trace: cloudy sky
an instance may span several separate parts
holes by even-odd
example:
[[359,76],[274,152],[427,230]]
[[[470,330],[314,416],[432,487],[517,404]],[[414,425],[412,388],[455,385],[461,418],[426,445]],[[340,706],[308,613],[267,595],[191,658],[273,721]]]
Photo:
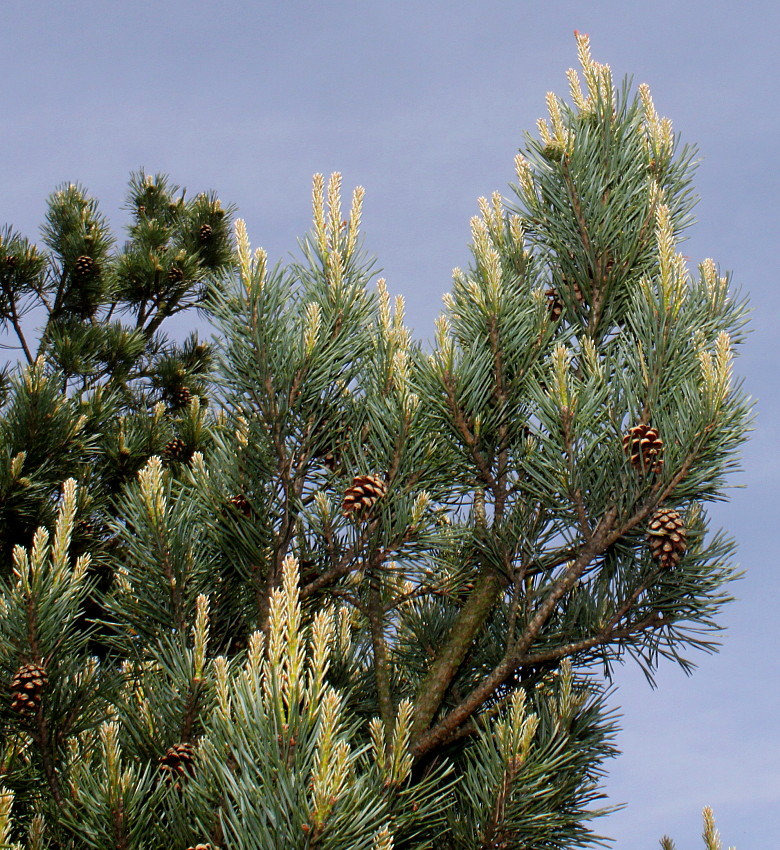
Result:
[[754,330],[738,368],[758,402],[757,428],[729,503],[718,507],[715,518],[736,536],[746,577],[736,586],[720,656],[705,656],[692,679],[667,666],[654,692],[631,665],[618,672],[615,702],[623,708],[622,756],[612,764],[608,787],[611,801],[628,804],[601,824],[622,848],[654,847],[665,831],[675,837],[679,850],[700,847],[700,809],[712,804],[725,841],[743,850],[776,847],[780,804],[780,672],[777,658],[779,582],[776,550],[780,473],[778,458],[778,270],[779,6],[768,1],[714,4],[711,0],[476,2],[449,0],[230,2],[226,0],[72,0],[4,0],[0,41],[3,117],[0,127],[0,220],[36,237],[49,191],[64,181],[78,181],[90,188],[118,228],[126,221],[120,207],[130,170],[164,171],[192,191],[213,188],[247,220],[251,238],[277,258],[285,257],[308,226],[311,174],[339,170],[347,188],[360,183],[367,189],[364,224],[368,248],[378,256],[391,290],[406,295],[410,322],[422,339],[429,336],[453,267],[467,264],[468,223],[478,196],[505,189],[522,135],[544,111],[545,91],[566,92],[565,70],[576,63],[573,29],[590,33],[594,58],[651,85],[657,107],[700,152],[698,222],[684,251],[695,261],[712,255],[750,295]]

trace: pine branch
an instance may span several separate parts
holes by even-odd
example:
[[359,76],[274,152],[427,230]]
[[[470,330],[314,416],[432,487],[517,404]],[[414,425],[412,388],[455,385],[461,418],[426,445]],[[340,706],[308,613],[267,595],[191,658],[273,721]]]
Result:
[[[414,724],[412,729],[413,751],[417,758],[432,748],[430,733],[425,731],[438,710],[448,689],[474,640],[500,595],[504,582],[496,573],[484,573],[476,580],[475,585],[459,615],[446,644],[437,654],[418,690],[415,702]],[[442,739],[452,731],[454,726],[443,732]],[[470,716],[470,711],[462,720]]]
[[[449,673],[449,682],[457,669],[448,664],[431,685],[431,689],[436,695],[433,699],[427,698],[421,693],[417,700],[425,705],[425,712],[419,713],[415,729],[417,734],[413,741],[412,750],[415,758],[420,758],[446,740],[454,730],[474,714],[477,710],[508,677],[515,669],[513,662],[515,656],[521,656],[525,654],[561,599],[574,585],[591,562],[607,548],[610,531],[615,524],[617,512],[612,508],[602,519],[590,539],[584,544],[578,557],[567,569],[564,575],[549,592],[520,637],[512,654],[506,653],[500,664],[458,705],[430,729],[426,730],[427,724],[433,717],[438,705],[431,711],[431,704],[447,689],[443,681]],[[452,660],[461,661],[463,656],[455,656]],[[495,588],[496,596],[500,587],[499,583]],[[462,646],[463,654],[469,648]],[[490,598],[491,605],[495,598]]]
[[367,571],[369,583],[369,598],[366,610],[369,622],[372,640],[374,672],[380,713],[389,739],[392,733],[395,720],[395,712],[391,689],[391,677],[387,647],[384,631],[384,618],[381,591],[381,578],[378,571],[380,567],[375,561]]
[[479,450],[476,437],[469,426],[465,415],[457,401],[454,377],[451,372],[447,371],[441,376],[447,396],[448,405],[455,425],[460,435],[470,452],[471,456],[478,468],[482,482],[486,487],[495,488],[496,482],[488,462]]
[[6,291],[6,295],[9,305],[12,324],[24,352],[28,364],[32,364],[34,359],[21,326],[16,300],[12,292]]

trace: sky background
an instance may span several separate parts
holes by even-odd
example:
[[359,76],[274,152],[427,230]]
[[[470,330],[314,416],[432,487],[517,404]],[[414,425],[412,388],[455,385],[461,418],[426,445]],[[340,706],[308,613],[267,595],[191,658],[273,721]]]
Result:
[[733,587],[738,600],[721,618],[727,627],[720,655],[700,657],[700,669],[690,678],[666,664],[653,691],[633,664],[617,671],[614,703],[622,708],[621,756],[611,764],[607,788],[611,802],[628,805],[599,824],[625,850],[656,847],[665,831],[675,838],[679,850],[702,847],[700,808],[712,804],[726,844],[746,850],[777,848],[780,829],[780,692],[777,541],[780,465],[778,458],[778,271],[779,5],[775,2],[499,2],[370,2],[220,2],[4,0],[0,33],[0,70],[4,105],[0,133],[0,220],[36,238],[49,192],[64,181],[81,182],[93,193],[118,229],[127,221],[121,205],[130,170],[164,171],[192,192],[213,188],[246,219],[253,244],[265,246],[274,260],[286,258],[310,223],[310,175],[342,171],[346,193],[357,183],[367,188],[363,225],[367,248],[377,255],[391,291],[406,296],[409,322],[423,340],[429,338],[453,267],[468,264],[469,221],[479,196],[507,190],[517,149],[544,111],[545,92],[567,93],[565,70],[576,64],[574,29],[589,33],[594,58],[651,86],[658,111],[700,149],[698,222],[683,250],[694,262],[712,256],[750,296],[754,311],[751,337],[736,368],[758,401],[756,430],[744,453],[744,472],[732,479],[731,501],[715,509],[715,521],[736,536],[745,578]]

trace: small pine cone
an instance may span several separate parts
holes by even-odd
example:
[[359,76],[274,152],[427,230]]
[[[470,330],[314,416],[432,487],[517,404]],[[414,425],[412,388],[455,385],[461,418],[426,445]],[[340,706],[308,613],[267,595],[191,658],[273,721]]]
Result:
[[212,237],[213,233],[213,229],[209,223],[205,223],[200,226],[198,233],[199,238],[201,242],[205,243]]
[[169,748],[159,761],[159,769],[169,783],[179,779],[194,775],[195,769],[192,745],[188,743],[178,743]]
[[189,404],[192,397],[192,393],[188,387],[183,386],[171,393],[170,398],[170,403],[173,408],[182,408]]
[[74,275],[80,278],[85,278],[97,273],[97,266],[93,258],[87,255],[83,255],[78,257],[77,257],[74,263]]
[[243,494],[238,494],[233,496],[228,500],[230,504],[247,518],[252,515],[252,510],[251,506],[246,498]]
[[319,459],[326,468],[333,472],[337,469],[339,462],[337,455],[334,451],[327,451],[319,456]]
[[3,261],[7,269],[13,269],[17,266],[18,262],[18,257],[14,255],[11,254],[4,256]]
[[15,674],[11,683],[11,706],[12,710],[24,716],[34,715],[40,707],[42,693],[48,682],[48,677],[44,668],[40,664],[31,663],[22,665]]
[[81,537],[93,537],[98,531],[98,525],[89,517],[78,520],[76,524],[74,530],[77,535]]
[[165,446],[162,453],[165,460],[170,461],[185,461],[189,459],[190,453],[184,441],[179,438],[172,438]]
[[664,569],[673,568],[678,564],[687,548],[687,532],[682,518],[678,512],[669,508],[659,508],[651,518],[648,529],[649,544],[652,558]]
[[169,283],[176,283],[181,282],[184,278],[184,274],[183,270],[179,267],[174,265],[169,270],[167,275],[167,279]]
[[341,453],[340,448],[335,442],[330,445],[327,445],[315,451],[313,457],[316,460],[333,473],[339,467],[341,459]]
[[631,463],[634,467],[642,471],[658,474],[663,470],[663,460],[662,456],[664,445],[657,430],[648,425],[640,424],[629,429],[623,438],[623,448]]
[[[570,278],[566,274],[562,273],[561,274],[562,285],[571,291],[578,304],[584,304],[584,295],[579,283],[576,280],[572,282]],[[545,294],[554,293],[560,302],[560,296],[557,290],[547,290],[549,291]],[[570,254],[570,258],[574,261],[574,256]]]
[[345,491],[342,506],[344,517],[365,512],[387,493],[387,485],[383,480],[373,475],[364,475],[354,477],[352,485]]
[[557,290],[554,287],[545,291],[545,295],[547,296],[547,305],[551,320],[556,321],[561,317],[564,305]]

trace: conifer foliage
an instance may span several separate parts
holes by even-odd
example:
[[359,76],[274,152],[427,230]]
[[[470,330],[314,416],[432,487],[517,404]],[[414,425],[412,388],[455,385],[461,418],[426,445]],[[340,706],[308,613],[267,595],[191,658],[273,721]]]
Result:
[[[691,221],[693,156],[656,112],[647,88],[614,87],[609,67],[592,61],[586,36],[577,37],[583,77],[570,70],[570,102],[548,94],[549,117],[517,158],[512,200],[480,198],[470,269],[456,271],[431,351],[416,343],[361,242],[362,188],[342,213],[340,175],[313,179],[314,224],[297,261],[272,268],[239,219],[231,249],[225,212],[210,195],[186,202],[161,178],[133,178],[131,241],[116,255],[93,203],[71,186],[53,199],[43,255],[15,235],[4,236],[4,322],[14,330],[29,298],[48,307],[37,359],[17,328],[30,365],[15,378],[0,425],[7,450],[3,510],[25,511],[41,528],[13,549],[13,569],[0,586],[0,670],[8,688],[2,718],[0,836],[7,846],[33,848],[367,848],[551,848],[591,847],[605,760],[614,755],[614,724],[602,675],[632,655],[650,677],[663,657],[689,668],[688,649],[710,650],[733,571],[730,541],[708,530],[706,504],[721,495],[749,421],[749,405],[732,376],[731,358],[742,337],[745,309],[710,259],[692,276],[676,246]],[[219,334],[213,382],[206,384],[208,354],[196,341],[179,348],[159,341],[160,323],[189,305],[207,309]],[[112,546],[83,545],[79,526],[94,516]],[[90,566],[92,548],[106,569],[98,578]],[[116,313],[131,317],[133,327],[111,324]]]
[[29,545],[36,525],[53,522],[53,504],[64,479],[73,475],[81,481],[79,515],[75,535],[82,549],[103,547],[109,535],[101,518],[124,483],[133,478],[149,457],[166,450],[170,462],[186,462],[192,452],[205,446],[208,436],[202,416],[212,351],[193,334],[180,345],[170,341],[162,331],[164,323],[181,312],[202,306],[208,291],[231,265],[230,214],[213,194],[200,194],[190,199],[163,175],[132,174],[125,206],[130,216],[128,239],[120,249],[96,201],[79,185],[67,184],[50,195],[40,248],[8,227],[0,233],[0,324],[29,366],[24,376],[4,374],[0,426],[0,443],[6,469],[0,482],[0,547],[9,560],[14,544]]

